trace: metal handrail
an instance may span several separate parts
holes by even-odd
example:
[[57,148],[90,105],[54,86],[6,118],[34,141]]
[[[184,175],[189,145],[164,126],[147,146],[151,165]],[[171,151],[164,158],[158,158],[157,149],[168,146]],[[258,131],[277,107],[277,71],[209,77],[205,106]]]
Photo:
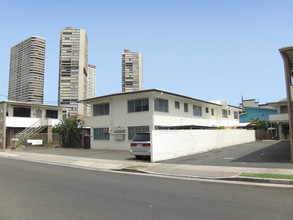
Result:
[[[43,126],[47,126],[48,124],[48,120],[42,119],[40,119],[37,121],[29,127],[25,128],[24,130],[19,133],[15,134],[14,139],[15,143],[14,141],[12,148],[16,148],[20,143],[21,141],[30,136],[34,134],[40,130]],[[41,125],[37,126],[35,126],[39,123]]]

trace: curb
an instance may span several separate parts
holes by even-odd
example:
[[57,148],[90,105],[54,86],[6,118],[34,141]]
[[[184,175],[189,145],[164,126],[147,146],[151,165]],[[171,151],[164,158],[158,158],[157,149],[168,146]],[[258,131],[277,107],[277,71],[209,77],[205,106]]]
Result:
[[263,183],[276,184],[293,185],[293,180],[283,179],[275,179],[263,178],[243,177],[205,177],[199,176],[181,175],[171,174],[161,173],[157,173],[153,172],[130,168],[121,168],[123,169],[114,170],[117,171],[129,172],[138,173],[149,174],[156,175],[160,175],[177,177],[192,178],[200,179],[217,180],[235,181],[242,182],[246,182]]
[[265,183],[278,184],[293,185],[293,180],[285,179],[278,179],[262,178],[245,177],[233,177],[229,178],[225,178],[226,180],[235,181],[253,182],[260,183]]

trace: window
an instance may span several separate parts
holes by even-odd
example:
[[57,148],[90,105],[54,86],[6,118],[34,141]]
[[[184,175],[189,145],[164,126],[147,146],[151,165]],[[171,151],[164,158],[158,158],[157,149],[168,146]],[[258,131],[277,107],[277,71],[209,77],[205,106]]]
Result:
[[31,115],[31,110],[30,108],[14,107],[13,110],[13,116],[16,117],[30,117]]
[[200,106],[193,105],[193,115],[196,116],[202,116],[202,107]]
[[145,132],[149,132],[149,126],[139,126],[135,127],[128,127],[128,140],[132,140],[132,139],[135,135],[136,133]]
[[180,103],[177,101],[175,101],[175,109],[180,109]]
[[94,128],[94,140],[109,140],[110,138],[109,132],[109,128]]
[[211,111],[211,115],[214,116],[214,109],[212,107]]
[[57,119],[58,117],[58,111],[56,110],[46,110],[46,118],[52,118]]
[[184,103],[184,112],[188,112],[188,103]]
[[228,109],[228,114],[231,115],[231,111],[229,110]]
[[147,98],[143,98],[145,99],[138,99],[132,100],[128,100],[128,113],[134,112],[149,111],[149,99]]
[[288,112],[288,106],[280,106],[280,113],[283,114],[287,114]]
[[94,116],[105,115],[109,115],[109,103],[104,103],[100,104],[94,104],[93,107],[93,114]]
[[227,110],[226,109],[222,109],[222,117],[224,118],[228,118]]
[[209,108],[207,106],[205,109],[206,113],[209,113]]
[[155,107],[155,111],[168,112],[168,100],[164,99],[156,98],[154,101]]
[[238,119],[238,112],[236,111],[234,111],[234,119]]

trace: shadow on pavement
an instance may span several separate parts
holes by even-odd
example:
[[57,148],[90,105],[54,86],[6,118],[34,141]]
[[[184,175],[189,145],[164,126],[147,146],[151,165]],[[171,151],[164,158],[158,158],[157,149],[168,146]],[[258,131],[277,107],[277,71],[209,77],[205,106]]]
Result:
[[282,141],[284,142],[279,142],[270,146],[264,148],[246,155],[235,160],[230,161],[232,162],[245,162],[250,163],[248,162],[255,163],[290,163],[290,142],[288,141]]

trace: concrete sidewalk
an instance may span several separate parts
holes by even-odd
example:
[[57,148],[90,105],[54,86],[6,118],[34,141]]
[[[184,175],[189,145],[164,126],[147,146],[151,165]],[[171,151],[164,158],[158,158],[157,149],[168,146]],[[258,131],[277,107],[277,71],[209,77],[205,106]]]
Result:
[[91,158],[71,156],[57,155],[36,153],[21,151],[4,151],[0,153],[0,157],[5,158],[15,159],[35,162],[58,165],[65,166],[88,169],[99,170],[133,171],[171,176],[213,179],[239,180],[243,181],[263,182],[289,184],[293,184],[293,181],[289,180],[262,179],[254,178],[245,178],[239,177],[240,174],[245,173],[257,173],[276,174],[293,175],[293,169],[260,168],[244,167],[211,166],[195,165],[170,164],[160,163],[148,163],[137,161],[108,160]]

